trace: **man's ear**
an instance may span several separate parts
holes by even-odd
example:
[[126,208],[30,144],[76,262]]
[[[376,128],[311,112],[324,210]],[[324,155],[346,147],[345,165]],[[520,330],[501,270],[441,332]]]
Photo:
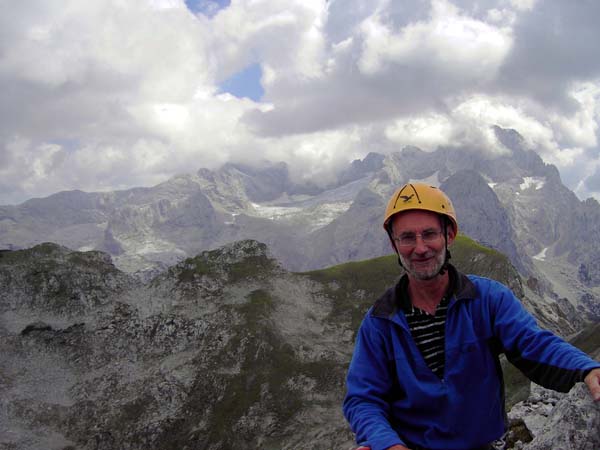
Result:
[[456,233],[457,234],[454,227],[452,226],[448,226],[447,231],[447,245],[450,246],[454,241],[456,237]]

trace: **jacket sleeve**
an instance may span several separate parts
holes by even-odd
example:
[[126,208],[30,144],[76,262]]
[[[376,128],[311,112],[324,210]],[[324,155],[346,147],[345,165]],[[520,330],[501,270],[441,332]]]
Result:
[[344,414],[356,436],[357,443],[370,446],[372,450],[383,450],[397,444],[405,445],[389,423],[390,409],[389,399],[394,375],[390,369],[385,349],[385,343],[380,331],[375,328],[371,322],[373,319],[367,316],[361,325],[358,334],[352,359],[347,376],[347,393],[344,400],[343,407]]
[[562,392],[567,392],[578,382],[582,381],[587,373],[592,369],[600,366],[600,364],[578,349],[551,332],[540,328],[533,317],[508,288],[498,283],[490,291],[496,291],[491,302],[491,310],[493,317],[493,332],[501,341],[508,360],[523,372],[529,379],[546,388]]

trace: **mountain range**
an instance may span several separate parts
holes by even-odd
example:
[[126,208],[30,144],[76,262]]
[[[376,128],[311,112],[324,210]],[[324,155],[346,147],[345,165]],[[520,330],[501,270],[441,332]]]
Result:
[[506,254],[528,284],[550,304],[567,299],[585,319],[600,318],[600,205],[593,199],[581,201],[562,183],[557,168],[543,162],[515,130],[494,127],[499,150],[494,156],[473,150],[447,147],[429,153],[412,146],[388,155],[369,153],[363,160],[356,160],[339,172],[337,179],[325,186],[294,181],[286,163],[259,162],[255,165],[227,164],[215,171],[201,169],[197,173],[178,176],[154,187],[99,193],[68,191],[14,205],[0,206],[0,248],[19,249],[50,241],[79,251],[98,250],[108,253],[119,269],[148,279],[187,257],[239,240],[254,239],[267,244],[275,257],[288,270],[298,271],[315,269],[389,254],[391,250],[381,224],[386,201],[398,186],[409,181],[426,181],[445,190],[453,200],[462,232],[482,244]]

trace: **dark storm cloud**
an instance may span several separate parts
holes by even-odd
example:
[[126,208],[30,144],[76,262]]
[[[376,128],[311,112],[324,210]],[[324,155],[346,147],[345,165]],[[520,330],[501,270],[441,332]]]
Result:
[[598,24],[600,17],[600,2],[593,0],[583,0],[568,2],[561,0],[547,0],[538,2],[531,11],[523,13],[519,18],[515,27],[513,48],[501,70],[498,89],[519,95],[531,96],[541,103],[561,107],[574,108],[572,101],[567,95],[571,82],[591,80],[600,76],[600,28]]
[[109,134],[114,137],[132,136],[140,132],[134,121],[124,107],[129,97],[128,92],[133,92],[136,82],[121,79],[112,83],[110,75],[103,79],[101,86],[92,82],[76,83],[68,83],[58,86],[49,86],[18,78],[5,78],[0,76],[0,84],[3,88],[3,100],[0,104],[0,133],[7,135],[23,135],[35,140],[45,141],[80,136],[89,139],[103,139]]
[[[275,110],[262,112],[257,110],[250,111],[243,117],[247,124],[258,133],[268,136],[283,136],[289,134],[309,133],[319,130],[337,128],[349,123],[362,124],[383,120],[399,115],[404,115],[443,108],[439,101],[440,95],[452,87],[436,81],[426,69],[405,71],[400,66],[397,71],[391,70],[371,78],[365,78],[359,75],[357,68],[347,73],[339,83],[321,82],[314,82],[310,86],[294,89],[297,101],[280,103]],[[432,86],[424,92],[415,86]]]
[[409,2],[385,2],[385,8],[375,2],[370,6],[362,1],[334,2],[330,8],[325,33],[333,40],[326,49],[329,67],[324,68],[322,77],[301,78],[283,71],[267,91],[265,100],[274,104],[275,108],[267,112],[253,111],[246,114],[245,121],[258,133],[268,136],[282,136],[287,134],[312,132],[348,124],[358,124],[435,111],[445,113],[446,99],[485,89],[510,44],[509,37],[497,28],[463,15],[447,2],[416,1]]
[[[330,2],[328,10],[328,20],[325,28],[325,32],[330,42],[337,43],[351,37],[355,34],[357,28],[364,19],[374,14],[381,8],[380,2],[364,0],[360,1],[336,0]],[[396,28],[401,28],[415,21],[426,20],[429,14],[431,6],[430,0],[407,0],[399,2],[391,2],[387,5],[384,13],[386,20]]]

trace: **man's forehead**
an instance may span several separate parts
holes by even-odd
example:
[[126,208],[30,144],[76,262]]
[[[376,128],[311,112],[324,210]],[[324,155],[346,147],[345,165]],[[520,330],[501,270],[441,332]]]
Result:
[[409,210],[396,214],[392,219],[392,228],[395,230],[404,230],[423,229],[433,227],[439,227],[441,223],[441,219],[439,215],[433,212],[420,210]]

